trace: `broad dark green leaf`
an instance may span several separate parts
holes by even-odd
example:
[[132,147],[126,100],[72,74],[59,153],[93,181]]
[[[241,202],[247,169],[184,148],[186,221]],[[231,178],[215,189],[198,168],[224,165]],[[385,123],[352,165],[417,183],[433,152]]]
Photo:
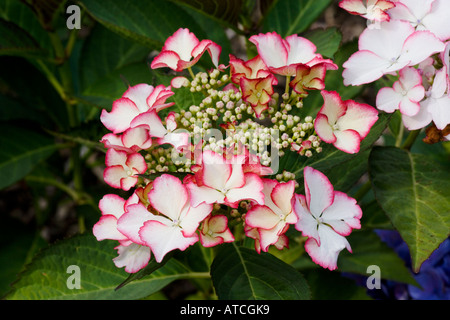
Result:
[[310,298],[310,291],[308,285],[303,277],[296,269],[267,253],[258,254],[255,250],[244,247],[240,247],[233,243],[229,245],[225,245],[217,255],[211,267],[211,274],[214,286],[219,299],[232,300],[261,300],[266,299],[281,300],[292,300],[297,299],[304,300]]
[[16,127],[12,125],[5,124],[1,128],[7,133],[0,136],[0,188],[6,187],[18,181],[24,177],[39,163],[51,155],[58,147],[52,139],[42,134],[29,129]]
[[[22,57],[12,56],[0,56],[0,80],[2,93],[7,97],[6,101],[2,101],[2,108],[10,110],[2,110],[1,114],[5,114],[6,118],[25,119],[34,122],[47,129],[54,129],[56,126],[62,130],[68,126],[68,121],[67,110],[62,100],[45,76],[31,63],[26,59]],[[18,108],[16,115],[14,109],[16,104],[20,104],[23,108]],[[28,123],[23,122],[20,126],[29,127]],[[27,109],[29,113],[27,116]]]
[[107,0],[100,1],[94,0],[83,0],[79,1],[94,18],[108,28],[121,35],[154,49],[160,49],[167,38],[175,32],[179,27],[188,27],[200,39],[204,39],[204,34],[194,19],[189,16],[183,9],[172,2],[166,1],[163,4],[161,1],[151,0],[144,1],[140,0],[135,1]]
[[392,224],[389,219],[386,215],[383,210],[375,199],[371,199],[373,200],[367,202],[360,205],[363,212],[363,215],[361,219],[361,223],[364,228],[377,229],[391,229],[393,228]]
[[[112,260],[118,253],[114,249],[118,242],[106,240],[98,242],[92,234],[88,233],[57,242],[39,254],[19,277],[6,299],[13,300],[119,300],[140,299],[158,291],[173,281],[184,277],[189,271],[181,264],[172,258],[162,267],[146,277],[130,283],[119,290],[115,290],[117,286],[128,278],[129,274],[115,266]],[[81,289],[68,289],[67,280],[73,274],[66,269],[72,265],[79,266]]]
[[337,28],[331,27],[333,28],[321,29],[316,29],[309,32],[304,35],[305,39],[306,38],[315,44],[317,48],[317,52],[323,56],[332,59],[339,48],[341,44],[342,35]]
[[295,1],[287,0],[278,0],[276,3],[267,14],[264,19],[263,26],[263,32],[270,32],[275,31],[280,34],[283,38],[296,33],[300,33],[306,30],[322,13],[330,4],[333,0],[299,0]]
[[31,58],[43,58],[47,55],[46,51],[42,49],[36,41],[24,30],[15,24],[0,18],[0,55],[13,55],[26,57]]
[[66,2],[65,0],[61,1],[62,0],[22,0],[22,2],[26,3],[33,8],[39,18],[42,22],[43,25],[47,28],[51,28],[52,24],[56,17],[56,16],[64,6]]
[[48,119],[40,112],[34,108],[30,108],[22,103],[22,101],[17,100],[7,96],[0,95],[0,121],[4,121],[23,120],[30,120],[38,122],[44,124],[42,125],[48,124]]
[[242,4],[242,0],[229,0],[225,1],[221,0],[170,0],[170,1],[184,5],[196,10],[219,21],[228,25],[235,26],[237,23]]
[[[2,243],[2,248],[0,251],[0,264],[2,267],[0,275],[0,297],[2,297],[10,290],[10,286],[16,279],[17,275],[23,268],[25,264],[29,263],[34,254],[42,248],[46,246],[46,242],[41,237],[36,229],[34,224],[29,224],[23,223],[17,219],[8,216],[9,212],[3,212],[0,216],[0,240]],[[7,197],[11,197],[14,193],[10,194],[5,192],[2,196]]]
[[149,53],[149,48],[125,38],[98,24],[94,28],[84,44],[80,56],[80,92],[81,98],[90,102],[101,108],[110,109],[113,101],[121,97],[129,85],[134,85],[142,82],[151,84],[152,78],[146,59]]
[[47,31],[44,30],[32,8],[21,1],[13,0],[2,0],[0,3],[0,17],[5,20],[13,23],[25,31],[38,43],[41,48],[45,49],[49,56],[52,51],[52,46]]
[[347,239],[352,247],[352,253],[345,250],[340,254],[338,261],[338,270],[342,272],[347,272],[356,273],[367,276],[369,275],[367,272],[369,266],[374,265],[380,268],[380,274],[381,278],[409,284],[418,285],[409,270],[406,266],[404,261],[393,250],[380,240],[380,239],[373,231],[369,230],[359,231],[355,230]]
[[388,216],[410,249],[413,271],[418,272],[422,264],[439,245],[443,241],[448,237],[450,229],[450,171],[448,162],[444,165],[429,156],[420,154],[413,154],[407,151],[392,147],[374,147],[369,159],[369,171],[375,195],[380,205]]
[[325,269],[319,269],[315,268],[304,272],[306,278],[311,287],[312,295],[312,300],[367,300],[371,298],[367,294],[367,289],[355,283],[352,279],[345,277],[338,272],[332,271]]
[[142,64],[142,68],[147,70],[146,59],[149,54],[149,49],[146,47],[122,37],[113,32],[98,23],[90,33],[83,46],[80,57],[80,65],[81,91],[86,90],[94,90],[90,87],[95,87],[95,83],[102,83],[109,74],[126,66],[138,62]]

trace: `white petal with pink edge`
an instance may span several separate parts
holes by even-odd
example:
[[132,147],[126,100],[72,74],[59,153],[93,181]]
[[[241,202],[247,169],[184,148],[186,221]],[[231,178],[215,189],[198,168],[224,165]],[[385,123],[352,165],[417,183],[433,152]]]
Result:
[[337,262],[339,253],[344,249],[347,248],[347,250],[351,252],[351,247],[346,238],[340,235],[327,226],[322,224],[320,224],[318,228],[318,232],[320,239],[320,247],[314,238],[310,238],[306,241],[305,245],[305,249],[315,263],[321,266],[330,270],[335,270],[337,267]]
[[139,233],[142,240],[146,245],[150,247],[157,262],[161,262],[167,253],[176,249],[184,250],[198,241],[198,235],[194,233],[191,237],[185,237],[181,228],[170,221],[166,219],[168,221],[163,223],[158,221],[149,221],[145,222]]
[[145,112],[149,109],[149,105],[147,103],[147,99],[149,95],[153,92],[155,88],[153,86],[146,84],[140,84],[133,86],[129,87],[122,97],[130,99],[135,104],[139,111],[140,112]]
[[93,227],[93,233],[97,240],[100,241],[107,239],[112,240],[126,240],[128,239],[125,235],[118,231],[117,226],[117,218],[112,215],[103,215],[99,220]]
[[304,168],[304,181],[305,185],[306,201],[309,209],[311,213],[315,218],[319,218],[323,211],[333,203],[334,197],[334,189],[332,185],[326,176],[321,172],[312,168],[308,166]]
[[374,108],[366,104],[358,103],[352,100],[347,100],[346,103],[347,109],[345,115],[339,118],[336,123],[340,131],[351,130],[358,132],[362,140],[368,134],[371,128],[375,123],[378,119],[378,111]]
[[181,60],[187,61],[191,60],[192,56],[192,52],[199,43],[198,38],[191,32],[186,28],[180,28],[171,36],[167,39],[162,49],[164,51],[166,50],[176,52],[179,56]]
[[362,216],[362,211],[356,200],[339,191],[335,191],[335,195],[333,204],[327,208],[326,208],[321,217],[323,222],[330,225],[336,232],[343,236],[347,236],[351,233],[352,229],[360,229],[361,225],[360,220]]
[[185,185],[188,189],[190,194],[190,202],[193,207],[195,207],[202,203],[212,204],[215,203],[225,203],[225,195],[221,192],[220,192],[215,189],[205,186],[199,186],[192,182]]
[[188,201],[186,205],[180,216],[180,227],[182,228],[184,236],[192,236],[196,231],[199,226],[199,224],[209,216],[213,208],[212,204],[208,204],[202,203],[195,207],[190,206]]
[[117,219],[121,217],[124,212],[125,200],[119,196],[115,194],[105,194],[99,202],[99,208],[101,211],[103,216],[104,215],[112,215],[116,217]]
[[244,200],[252,200],[259,204],[264,204],[264,195],[262,192],[263,184],[259,176],[253,173],[245,173],[244,175],[245,181],[245,185],[239,188],[234,188],[227,191],[225,200],[227,204],[233,207],[237,206],[239,201]]
[[247,212],[245,216],[245,223],[252,228],[256,228],[269,230],[275,227],[280,220],[278,216],[268,207],[264,205],[257,205],[252,207],[252,209]]
[[318,113],[314,123],[314,127],[317,134],[320,138],[323,141],[327,143],[333,143],[336,141],[336,137],[333,132],[332,126],[330,124],[326,115],[324,114]]
[[148,194],[148,198],[153,208],[173,220],[180,220],[180,214],[182,210],[188,202],[189,196],[186,188],[178,178],[168,174],[164,174],[153,181],[153,188]]
[[127,212],[120,217],[117,222],[117,227],[120,232],[125,235],[131,240],[135,243],[144,244],[139,236],[139,231],[145,222],[149,220],[161,220],[163,217],[156,216],[149,212],[145,206],[141,204],[134,204],[127,207]]
[[148,263],[151,257],[151,253],[150,248],[133,243],[132,243],[127,246],[120,245],[116,248],[118,251],[119,256],[113,259],[114,264],[119,268],[125,267],[125,271],[129,273],[135,273],[144,268]]
[[130,127],[131,122],[140,112],[136,106],[134,102],[127,98],[121,98],[114,101],[111,112],[107,112],[106,110],[102,110],[101,114],[100,119],[104,126],[115,134],[120,133],[124,131]]
[[275,206],[278,207],[282,214],[287,215],[292,211],[292,200],[295,188],[295,181],[292,180],[284,183],[280,183],[276,185],[271,193],[271,198]]
[[282,67],[287,65],[288,53],[286,46],[283,40],[279,34],[273,32],[271,33],[261,34],[255,35],[249,38],[249,41],[253,43],[257,46],[258,53],[266,65],[270,68],[277,68]]
[[354,154],[359,152],[360,148],[361,137],[360,137],[359,133],[353,130],[347,130],[343,131],[335,131],[334,133],[336,137],[336,141],[333,145],[338,149],[342,151],[350,154]]

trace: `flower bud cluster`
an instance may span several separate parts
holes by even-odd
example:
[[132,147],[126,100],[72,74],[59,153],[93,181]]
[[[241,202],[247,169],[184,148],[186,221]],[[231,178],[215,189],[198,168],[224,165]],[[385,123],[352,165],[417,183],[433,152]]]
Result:
[[152,174],[156,173],[171,172],[191,172],[190,168],[192,164],[191,160],[185,158],[183,153],[176,152],[173,148],[166,148],[158,146],[157,147],[149,149],[145,155],[145,159],[147,163],[147,173]]

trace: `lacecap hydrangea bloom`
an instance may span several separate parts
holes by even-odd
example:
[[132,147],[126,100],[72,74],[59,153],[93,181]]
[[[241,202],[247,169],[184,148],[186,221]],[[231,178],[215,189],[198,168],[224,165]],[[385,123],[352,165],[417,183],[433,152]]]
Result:
[[[378,119],[378,111],[373,107],[350,100],[343,101],[337,92],[324,91],[326,71],[338,69],[334,62],[321,56],[312,42],[295,34],[284,38],[274,32],[251,36],[250,41],[255,44],[258,54],[246,61],[230,54],[228,64],[219,64],[221,47],[210,40],[200,40],[187,29],[180,29],[168,38],[161,51],[152,61],[151,68],[167,68],[176,73],[169,86],[141,84],[130,86],[121,97],[114,102],[111,111],[103,110],[100,120],[109,131],[101,140],[107,151],[105,164],[104,179],[114,190],[130,192],[129,199],[124,199],[113,193],[104,196],[99,204],[102,215],[92,231],[99,241],[110,239],[118,242],[115,264],[131,274],[140,271],[152,259],[161,264],[170,252],[183,251],[197,243],[208,248],[247,237],[253,240],[256,252],[267,252],[272,246],[280,250],[289,247],[288,228],[307,238],[304,247],[315,263],[331,270],[336,269],[339,252],[345,248],[352,250],[346,238],[353,229],[359,228],[362,212],[355,199],[335,190],[324,174],[310,166],[304,169],[304,195],[297,191],[300,186],[295,174],[286,171],[278,173],[276,163],[288,150],[306,158],[321,152],[323,143],[332,144],[343,152],[354,153],[359,151],[360,144]],[[302,118],[292,111],[304,109],[303,100],[311,90],[321,91],[324,103],[317,115]],[[204,95],[202,102],[185,109],[171,109],[175,104],[171,99],[180,89]],[[207,51],[213,67],[210,71],[194,73],[192,68]],[[277,86],[282,80],[286,83],[284,93]]]

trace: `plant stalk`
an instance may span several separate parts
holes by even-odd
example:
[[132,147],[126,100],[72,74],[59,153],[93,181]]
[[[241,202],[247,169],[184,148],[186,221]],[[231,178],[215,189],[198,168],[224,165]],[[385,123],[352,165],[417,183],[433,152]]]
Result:
[[419,129],[417,130],[411,131],[405,141],[401,147],[401,149],[406,150],[410,150],[412,146],[417,138],[421,131],[421,129]]

